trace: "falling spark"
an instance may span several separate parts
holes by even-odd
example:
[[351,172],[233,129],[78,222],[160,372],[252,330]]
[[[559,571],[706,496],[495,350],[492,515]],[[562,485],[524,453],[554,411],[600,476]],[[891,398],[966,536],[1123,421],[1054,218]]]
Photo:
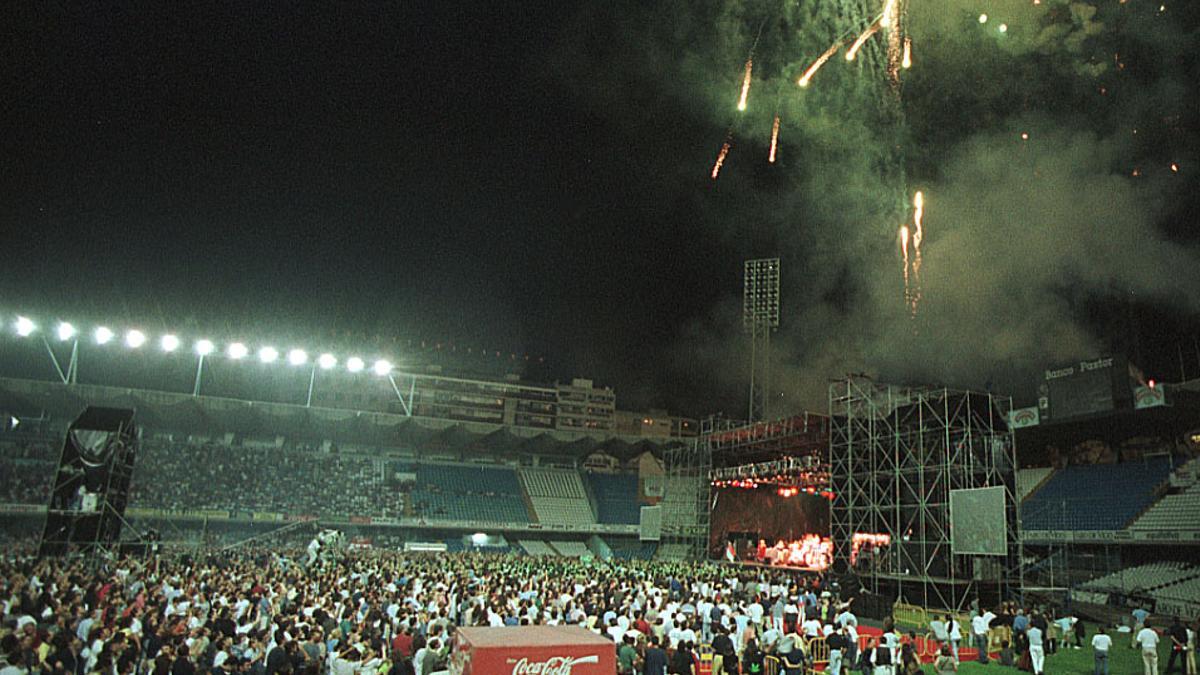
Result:
[[923,237],[923,214],[924,206],[923,193],[917,190],[913,198],[915,232],[913,238],[914,248],[919,251]]
[[850,62],[854,60],[858,51],[866,41],[878,31],[879,27],[878,23],[874,23],[864,31],[856,40],[846,55],[846,60]]
[[841,47],[841,42],[836,42],[813,62],[798,81],[799,87],[807,87],[812,77]]
[[731,141],[727,139],[720,150],[715,163],[712,169],[711,176],[713,180],[717,179],[722,166],[731,147]]
[[904,43],[902,62],[901,66],[905,69],[910,69],[912,64],[911,53],[911,38],[906,37]]
[[753,63],[752,58],[747,60],[745,67],[744,79],[739,100],[737,107],[739,111],[745,111],[747,107],[747,103],[748,95],[751,83],[751,78]]
[[773,164],[776,160],[776,157],[778,138],[780,127],[780,118],[777,114],[774,119],[768,162]]
[[1179,169],[1177,164],[1173,162],[1170,166],[1172,172],[1178,172]]
[[911,303],[911,296],[909,274],[909,242],[910,232],[907,225],[902,225],[899,232],[900,236],[900,240],[903,257],[903,269],[904,293],[906,305]]
[[894,21],[895,13],[898,5],[897,0],[887,0],[880,19],[880,26],[886,28],[890,27]]

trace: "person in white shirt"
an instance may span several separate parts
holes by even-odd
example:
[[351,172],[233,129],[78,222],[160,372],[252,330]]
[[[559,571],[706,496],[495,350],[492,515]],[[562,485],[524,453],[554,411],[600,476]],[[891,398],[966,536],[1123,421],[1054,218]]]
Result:
[[1026,633],[1029,644],[1029,652],[1034,675],[1041,675],[1044,671],[1044,664],[1045,656],[1043,640],[1043,633],[1041,629],[1031,624]]
[[981,664],[988,664],[988,642],[989,620],[985,615],[974,615],[971,620],[971,625],[974,644],[979,653],[978,660]]
[[1135,640],[1141,647],[1145,675],[1158,675],[1158,651],[1159,635],[1145,622],[1142,628],[1135,634]]
[[1108,657],[1112,644],[1112,640],[1104,631],[1104,627],[1100,626],[1097,633],[1092,640],[1092,644],[1094,651],[1094,675],[1109,675],[1109,661]]
[[955,662],[959,663],[959,648],[962,638],[961,628],[958,622],[953,618],[948,616],[946,620],[947,631]]

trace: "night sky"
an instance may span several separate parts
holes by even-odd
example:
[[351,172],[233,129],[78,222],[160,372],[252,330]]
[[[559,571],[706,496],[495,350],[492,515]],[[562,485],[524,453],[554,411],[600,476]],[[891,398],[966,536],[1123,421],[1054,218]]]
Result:
[[[783,325],[776,341],[778,414],[801,404],[820,410],[826,378],[863,369],[893,379],[1018,390],[1047,363],[1118,350],[1165,379],[1179,379],[1177,353],[1189,350],[1185,374],[1200,377],[1200,354],[1191,351],[1200,287],[1194,216],[1199,173],[1197,3],[1115,3],[914,1],[906,19],[917,57],[896,100],[865,51],[861,66],[834,59],[801,95],[793,80],[848,25],[835,9],[872,3],[798,2],[432,3],[17,3],[0,16],[0,123],[0,308],[8,312],[203,334],[298,340],[302,347],[399,337],[399,344],[515,354],[527,378],[548,382],[582,375],[616,389],[620,408],[665,407],[688,414],[743,410],[744,348],[739,323],[742,259],[779,256],[784,259]],[[904,303],[895,236],[914,188],[928,194],[924,305],[914,319]],[[748,113],[735,111],[742,66],[761,25]],[[779,164],[765,163],[772,114],[783,115]],[[713,158],[729,130],[735,143],[718,182],[708,178]]]

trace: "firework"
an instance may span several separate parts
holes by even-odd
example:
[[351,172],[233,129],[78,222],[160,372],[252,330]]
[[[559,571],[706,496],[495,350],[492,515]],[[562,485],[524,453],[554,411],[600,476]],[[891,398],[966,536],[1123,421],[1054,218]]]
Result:
[[773,164],[776,160],[776,157],[778,138],[780,127],[780,118],[777,114],[774,118],[768,162]]
[[909,246],[910,232],[907,225],[901,225],[899,233],[902,254],[905,303],[908,304],[911,302],[911,297],[909,275]]
[[717,179],[722,166],[731,147],[731,141],[727,138],[719,152],[711,172],[711,177],[714,181]]
[[813,62],[798,81],[797,84],[801,87],[807,87],[811,79],[824,63],[836,53],[842,45],[840,41],[835,43]]
[[846,60],[850,62],[854,60],[858,51],[866,41],[872,37],[879,29],[879,25],[877,21],[867,28],[855,41],[846,54]]
[[913,214],[915,229],[913,240],[914,248],[919,250],[923,239],[923,215],[924,205],[923,192],[917,191],[913,197],[914,216]]
[[880,26],[886,28],[891,27],[896,21],[898,6],[897,0],[887,0],[883,9],[880,20]]
[[908,69],[912,66],[911,51],[911,38],[906,37],[904,41],[902,62],[901,63],[903,69]]
[[744,75],[739,101],[737,107],[739,111],[745,111],[747,107],[747,103],[748,95],[751,83],[751,79],[753,63],[752,59],[748,59],[746,63]]

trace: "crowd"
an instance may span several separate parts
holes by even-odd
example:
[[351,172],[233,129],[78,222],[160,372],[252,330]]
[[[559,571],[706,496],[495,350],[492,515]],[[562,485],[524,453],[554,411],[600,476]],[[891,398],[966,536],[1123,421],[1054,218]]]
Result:
[[[698,645],[711,642],[724,672],[761,672],[766,657],[778,658],[789,675],[804,672],[806,636],[826,635],[834,651],[852,660],[856,620],[847,606],[838,607],[818,578],[781,572],[769,578],[761,571],[738,573],[717,565],[638,561],[613,563],[481,554],[407,555],[393,552],[349,551],[341,560],[315,568],[306,567],[298,550],[283,553],[261,549],[205,559],[126,558],[96,570],[80,562],[67,562],[14,552],[0,566],[0,598],[3,602],[4,675],[35,673],[59,675],[160,675],[231,674],[378,675],[384,672],[425,675],[444,670],[454,635],[459,626],[581,625],[614,639],[622,672],[695,674]],[[885,633],[877,659],[904,659],[896,634]]]

